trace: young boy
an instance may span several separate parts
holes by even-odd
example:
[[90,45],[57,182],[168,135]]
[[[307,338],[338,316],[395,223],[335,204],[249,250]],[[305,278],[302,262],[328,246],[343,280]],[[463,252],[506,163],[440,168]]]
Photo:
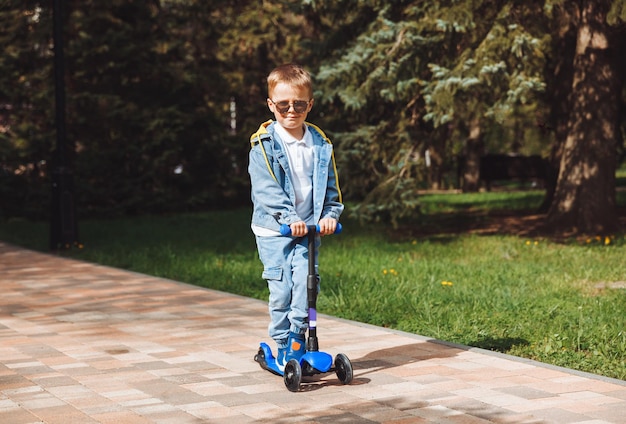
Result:
[[[264,267],[262,277],[267,280],[270,293],[269,298],[270,323],[268,329],[269,335],[277,344],[276,366],[281,370],[290,359],[299,359],[305,352],[305,333],[307,329],[307,290],[308,258],[307,225],[319,225],[321,235],[333,234],[343,207],[331,142],[320,129],[304,121],[314,104],[311,75],[300,66],[287,63],[276,68],[267,76],[268,92],[267,104],[275,119],[264,122],[250,138],[249,169],[253,207],[251,227],[256,239],[260,259]],[[279,230],[283,223],[291,228],[292,237],[281,236]]]

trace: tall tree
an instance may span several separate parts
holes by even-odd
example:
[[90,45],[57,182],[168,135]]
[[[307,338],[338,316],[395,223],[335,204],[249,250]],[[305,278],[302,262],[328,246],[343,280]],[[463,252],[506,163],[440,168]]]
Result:
[[46,169],[54,148],[54,90],[51,46],[52,30],[51,2],[11,0],[3,2],[0,11],[0,43],[3,47],[3,53],[0,57],[0,199],[0,216],[10,216],[45,217],[49,210],[41,205],[49,205],[49,184],[45,177]]
[[229,152],[223,143],[227,130],[228,119],[222,119],[224,105],[228,105],[227,91],[217,67],[216,52],[218,35],[213,29],[216,18],[205,2],[183,1],[162,1],[146,2],[132,0],[120,2],[102,3],[90,1],[72,2],[68,22],[68,103],[71,111],[68,126],[77,146],[77,182],[86,213],[145,213],[203,207],[216,207],[227,202],[232,192],[224,193],[222,184],[232,165]]
[[624,10],[624,2],[587,0],[574,2],[564,2],[562,13],[566,13],[574,23],[576,42],[571,63],[571,84],[567,99],[571,112],[564,117],[567,130],[563,132],[560,147],[561,154],[558,180],[547,218],[547,225],[561,232],[584,233],[607,233],[617,229],[619,222],[616,208],[615,187],[615,176],[618,146],[621,142],[620,129],[620,111],[624,81],[622,67],[619,62],[626,32],[623,25],[610,26],[607,19],[612,5],[615,13],[618,6]]
[[[534,136],[544,137],[546,152],[549,140],[553,140],[552,159],[560,173],[554,174],[544,207],[550,207],[546,224],[560,231],[579,232],[607,232],[617,227],[614,176],[621,139],[624,61],[620,52],[625,39],[626,0],[583,1],[565,0],[529,1],[504,0],[423,2],[405,1],[389,3],[373,1],[358,2],[309,0],[307,4],[336,16],[339,9],[350,11],[341,25],[329,25],[332,41],[345,30],[346,36],[319,69],[327,104],[347,107],[354,120],[339,113],[344,126],[348,169],[356,170],[363,190],[368,192],[358,210],[373,215],[387,211],[397,217],[415,212],[415,185],[422,174],[408,170],[419,168],[419,157],[405,152],[422,152],[440,139],[432,129],[446,127],[445,131],[456,151],[465,150],[466,162],[465,183],[468,190],[477,189],[478,157],[488,144],[490,132],[501,133],[497,128],[512,128],[514,134],[524,133],[519,128],[537,126]],[[385,142],[374,146],[364,141],[368,137]],[[520,143],[517,139],[512,147],[519,149]]]
[[283,0],[261,2],[249,0],[235,2],[225,1],[223,7],[213,10],[217,18],[216,25],[220,32],[217,42],[217,58],[220,64],[220,69],[226,81],[229,93],[237,103],[238,129],[243,132],[242,136],[248,135],[258,127],[260,120],[269,119],[270,115],[265,103],[267,74],[275,67],[286,62],[303,62],[305,51],[301,42],[303,34],[307,29],[303,18],[299,13],[299,7],[292,2]]
[[544,87],[541,76],[544,59],[542,48],[544,42],[541,8],[537,2],[501,1],[497,0],[424,2],[407,0],[389,3],[374,1],[312,1],[308,4],[322,16],[321,24],[326,26],[331,47],[318,73],[323,100],[333,111],[347,109],[348,113],[338,113],[334,123],[341,133],[342,170],[349,169],[348,184],[352,175],[358,176],[358,187],[345,185],[347,193],[363,200],[356,210],[362,217],[397,219],[415,214],[419,206],[417,193],[427,175],[427,163],[453,168],[453,157],[463,152],[469,158],[465,181],[468,190],[477,190],[479,158],[495,127],[509,128],[511,132],[526,122],[534,122],[536,108],[529,107]]

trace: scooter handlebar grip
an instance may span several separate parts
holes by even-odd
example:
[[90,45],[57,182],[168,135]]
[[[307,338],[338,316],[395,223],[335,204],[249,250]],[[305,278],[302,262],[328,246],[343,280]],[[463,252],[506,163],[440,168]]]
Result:
[[[282,224],[279,231],[280,231],[281,235],[286,236],[290,236],[291,234],[291,230],[290,226],[286,224]],[[337,223],[336,230],[335,228],[334,234],[339,234],[341,233],[343,228],[341,223]],[[316,232],[320,233],[320,229],[319,225],[316,225]]]

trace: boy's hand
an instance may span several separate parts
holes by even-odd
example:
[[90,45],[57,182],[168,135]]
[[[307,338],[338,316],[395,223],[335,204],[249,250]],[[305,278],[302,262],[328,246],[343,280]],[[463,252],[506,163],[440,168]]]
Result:
[[308,233],[308,229],[306,223],[303,221],[299,221],[291,224],[290,223],[291,234],[292,236],[297,237],[301,237],[307,234]]
[[337,220],[333,218],[324,218],[319,221],[320,234],[323,235],[329,235],[334,234],[335,231],[337,226]]

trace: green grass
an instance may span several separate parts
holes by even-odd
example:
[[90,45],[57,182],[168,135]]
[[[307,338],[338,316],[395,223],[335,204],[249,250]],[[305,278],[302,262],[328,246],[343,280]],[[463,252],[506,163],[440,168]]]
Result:
[[[320,258],[322,285],[318,306],[322,313],[415,333],[447,341],[489,349],[548,363],[626,380],[626,288],[612,288],[612,283],[626,281],[626,240],[623,235],[564,243],[510,236],[438,235],[416,238],[377,226],[365,227],[347,219],[343,235],[324,238]],[[79,222],[81,238],[86,247],[63,252],[68,256],[266,300],[267,292],[249,223],[249,210]],[[425,196],[422,203],[431,218],[444,212],[460,218],[469,210],[496,212],[504,208],[531,209],[541,201],[541,195],[534,192]],[[0,223],[0,239],[40,250],[47,250],[48,224],[15,220]]]
[[485,213],[494,212],[505,210],[524,210],[535,209],[539,207],[544,197],[544,191],[540,190],[530,190],[526,191],[493,192],[479,193],[451,194],[445,193],[424,195],[420,198],[421,210],[426,215],[435,216],[446,213],[473,212],[472,211]]

